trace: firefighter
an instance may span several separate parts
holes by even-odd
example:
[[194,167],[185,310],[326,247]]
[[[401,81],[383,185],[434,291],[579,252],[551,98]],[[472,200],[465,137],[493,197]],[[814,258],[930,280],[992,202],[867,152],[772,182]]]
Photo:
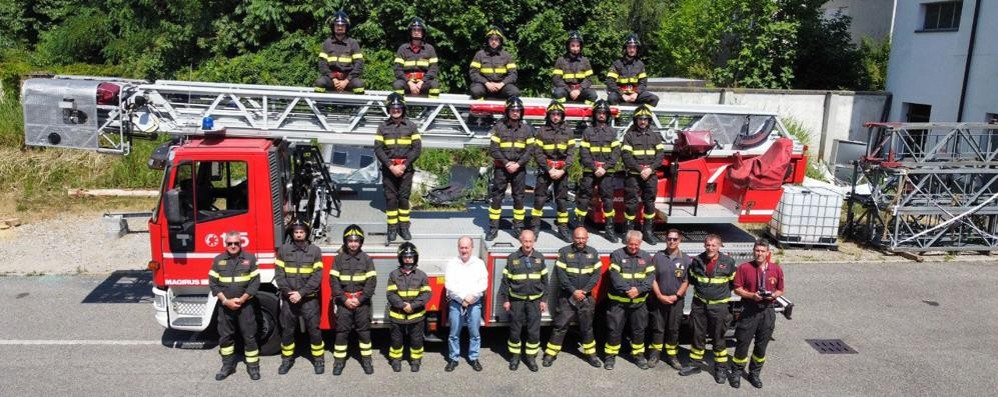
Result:
[[214,378],[220,382],[236,371],[234,334],[238,331],[242,337],[247,372],[252,380],[260,380],[259,351],[255,335],[257,328],[257,323],[251,299],[257,294],[260,284],[256,256],[242,250],[242,238],[239,231],[231,231],[224,235],[225,252],[216,256],[208,273],[210,290],[223,306],[218,309],[216,319],[219,338],[218,345],[223,365]]
[[378,126],[375,138],[374,152],[381,166],[382,181],[386,200],[387,234],[387,243],[393,242],[399,234],[406,241],[411,240],[410,225],[411,208],[409,200],[414,172],[414,165],[421,153],[421,136],[416,125],[405,117],[406,110],[405,99],[401,94],[390,93],[386,101],[390,118]]
[[370,330],[372,316],[371,301],[377,281],[375,268],[372,260],[362,249],[365,236],[363,230],[354,223],[346,228],[343,235],[343,244],[336,257],[330,273],[330,283],[333,300],[336,306],[336,334],[334,346],[334,360],[333,375],[340,375],[346,363],[349,333],[354,330],[357,334],[363,370],[368,375],[373,374],[372,353]]
[[408,26],[409,42],[400,45],[396,53],[394,61],[394,71],[396,79],[393,84],[394,92],[405,95],[427,95],[431,98],[438,98],[440,93],[439,84],[437,79],[438,69],[438,59],[434,47],[426,42],[426,26],[421,18],[414,17]]
[[419,372],[423,353],[424,331],[424,324],[426,305],[430,298],[431,292],[427,275],[421,270],[417,268],[418,264],[419,254],[415,245],[409,242],[399,245],[398,254],[399,267],[390,273],[386,291],[390,309],[388,318],[391,340],[389,355],[391,366],[394,372],[401,372],[401,362],[403,355],[405,336],[409,339],[410,368],[411,372]]
[[581,34],[577,31],[571,31],[566,42],[566,53],[556,61],[552,74],[553,86],[553,97],[560,102],[570,101],[575,102],[583,102],[588,105],[592,105],[599,95],[591,88],[592,84],[591,77],[593,73],[592,67],[588,59],[582,55],[583,40]]
[[534,200],[531,227],[536,237],[538,235],[549,185],[553,187],[556,207],[556,221],[557,235],[561,240],[570,241],[568,229],[569,214],[568,209],[568,169],[573,164],[576,143],[572,132],[564,122],[565,112],[565,106],[559,102],[553,100],[547,108],[545,125],[538,130],[534,140],[534,149],[535,161],[538,167],[534,192]]
[[733,361],[733,370],[729,375],[728,381],[732,387],[738,388],[746,364],[749,360],[749,345],[754,341],[754,347],[749,368],[748,380],[753,387],[762,388],[760,376],[761,370],[766,360],[766,349],[775,329],[775,313],[774,304],[775,300],[784,294],[784,275],[780,266],[769,261],[770,249],[768,242],[764,240],[757,240],[753,249],[754,261],[743,263],[737,269],[733,281],[734,293],[742,298],[743,310],[735,331],[736,345]]
[[604,220],[605,238],[612,243],[617,243],[613,220],[616,215],[613,204],[613,179],[611,171],[616,165],[620,157],[620,142],[617,138],[617,131],[609,125],[610,115],[610,108],[606,101],[600,99],[595,102],[592,112],[592,122],[584,131],[579,147],[580,162],[583,169],[583,173],[577,189],[575,214],[580,223],[584,223],[595,189],[598,187]]
[[[726,348],[725,334],[730,317],[729,304],[731,293],[731,285],[736,269],[736,264],[731,257],[719,251],[723,244],[721,238],[715,234],[710,234],[705,237],[704,252],[692,258],[689,270],[689,279],[695,290],[690,317],[693,328],[693,336],[689,358],[698,366],[707,367],[703,359],[708,334],[712,339],[714,358],[714,380],[720,384],[725,383],[728,371],[728,356]],[[691,365],[680,370],[680,375],[689,375],[701,371],[695,366]]]
[[639,58],[641,44],[636,34],[630,33],[624,41],[623,57],[612,64],[606,78],[607,98],[611,105],[626,104],[647,104],[652,107],[657,106],[659,98],[647,90],[647,76],[644,63]]
[[475,54],[470,65],[469,72],[471,82],[469,87],[472,99],[503,99],[519,95],[519,90],[516,84],[518,75],[517,66],[512,56],[502,48],[506,38],[498,27],[490,26],[485,35],[486,38],[484,48]]
[[507,186],[511,186],[511,194],[513,201],[513,236],[519,236],[523,226],[525,216],[524,201],[526,166],[532,155],[535,132],[533,126],[522,120],[524,106],[522,101],[517,97],[512,97],[506,100],[504,120],[494,125],[491,132],[491,140],[489,152],[493,160],[494,167],[491,188],[491,203],[489,211],[490,228],[486,236],[487,242],[495,239],[498,233],[501,214],[501,205]]
[[557,278],[558,293],[557,304],[557,314],[554,319],[554,329],[548,342],[542,364],[546,367],[550,367],[561,350],[570,322],[574,320],[578,322],[582,351],[586,356],[588,363],[594,367],[601,367],[602,363],[596,355],[596,345],[593,328],[593,322],[595,303],[592,292],[602,275],[602,264],[598,251],[587,245],[589,236],[585,227],[578,227],[573,232],[573,243],[559,250],[555,271]]
[[606,313],[607,329],[607,339],[604,350],[606,356],[603,368],[610,370],[614,369],[616,355],[619,353],[625,324],[629,325],[631,332],[631,353],[639,369],[648,369],[648,364],[644,354],[645,348],[644,338],[648,320],[647,298],[652,287],[654,268],[651,255],[640,249],[642,238],[640,231],[630,230],[624,237],[625,246],[616,250],[611,254],[609,272],[610,285],[607,296],[609,300]]
[[666,240],[667,248],[656,253],[653,259],[655,270],[655,281],[652,285],[653,296],[649,301],[650,321],[652,326],[651,341],[649,348],[649,367],[655,367],[663,351],[666,353],[666,363],[676,370],[682,369],[677,357],[679,331],[685,303],[684,298],[688,288],[688,271],[691,261],[690,257],[680,250],[681,238],[680,232],[676,229],[669,229]]
[[[522,351],[524,362],[530,371],[537,372],[538,368],[535,358],[540,349],[540,329],[541,313],[547,311],[547,305],[543,298],[547,285],[548,274],[543,255],[533,249],[535,237],[531,230],[522,230],[519,239],[522,247],[508,256],[499,288],[499,302],[510,317],[508,348],[511,355],[508,368],[512,371],[518,370]],[[525,346],[521,341],[521,334],[525,325],[527,334]]]
[[318,68],[321,76],[314,82],[315,92],[351,92],[355,94],[364,94],[364,82],[360,78],[363,72],[364,60],[362,51],[357,41],[348,36],[350,21],[348,15],[341,10],[335,13],[330,23],[331,36],[322,43],[322,49],[319,55]]
[[299,318],[303,318],[309,338],[312,360],[315,374],[322,374],[324,370],[324,342],[319,327],[321,306],[319,296],[323,267],[321,249],[308,241],[309,227],[300,221],[295,221],[291,227],[292,241],[281,246],[277,251],[275,263],[275,281],[283,301],[280,310],[282,362],[277,373],[283,375],[288,373],[295,360],[295,335],[298,328]]
[[641,229],[646,243],[654,245],[658,241],[654,234],[655,202],[657,190],[658,178],[656,172],[664,157],[664,144],[660,135],[649,127],[654,113],[648,105],[642,105],[634,111],[634,123],[625,133],[621,147],[622,160],[627,170],[627,176],[625,180],[625,218],[627,222],[626,230],[638,230],[637,213],[639,200],[643,206],[643,225]]

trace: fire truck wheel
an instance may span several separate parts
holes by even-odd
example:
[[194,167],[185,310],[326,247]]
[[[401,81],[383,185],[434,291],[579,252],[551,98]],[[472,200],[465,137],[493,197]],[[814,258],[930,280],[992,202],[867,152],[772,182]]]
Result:
[[274,355],[280,352],[279,306],[279,301],[275,293],[261,290],[257,295],[258,303],[257,321],[258,325],[257,338],[260,350],[262,355]]

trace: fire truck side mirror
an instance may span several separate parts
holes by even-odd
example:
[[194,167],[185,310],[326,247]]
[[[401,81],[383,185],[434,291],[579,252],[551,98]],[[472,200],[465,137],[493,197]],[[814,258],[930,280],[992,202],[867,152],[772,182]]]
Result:
[[180,193],[179,189],[171,189],[166,192],[163,199],[163,206],[168,225],[180,225],[184,221],[180,206]]

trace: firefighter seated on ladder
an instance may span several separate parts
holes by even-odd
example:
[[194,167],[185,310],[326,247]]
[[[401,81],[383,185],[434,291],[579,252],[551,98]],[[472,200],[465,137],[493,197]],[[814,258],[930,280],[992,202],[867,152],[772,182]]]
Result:
[[440,91],[437,78],[438,70],[438,59],[434,47],[426,42],[426,34],[425,25],[422,19],[415,17],[411,21],[408,27],[410,41],[399,46],[394,61],[394,71],[396,79],[393,84],[394,92],[404,95],[427,95],[431,98],[439,97]]
[[360,78],[363,71],[364,59],[359,45],[357,41],[347,36],[350,25],[349,17],[344,11],[338,11],[330,21],[331,36],[322,43],[322,49],[319,55],[318,68],[321,76],[314,82],[315,92],[351,92],[357,94],[364,94],[364,83]]
[[406,241],[411,240],[410,225],[411,208],[409,200],[414,172],[414,165],[421,153],[421,137],[415,124],[405,118],[406,107],[403,95],[391,92],[386,101],[390,118],[380,125],[375,136],[374,152],[381,166],[382,181],[386,200],[386,213],[388,226],[386,243],[392,243],[398,234]]
[[641,45],[636,34],[630,33],[625,40],[623,51],[623,57],[612,64],[606,80],[607,94],[607,100],[611,105],[628,104],[647,104],[653,107],[657,106],[659,98],[647,90],[647,76],[644,63],[639,58]]
[[552,74],[553,88],[552,92],[554,99],[560,102],[583,102],[587,105],[592,105],[599,95],[591,88],[592,84],[591,77],[593,73],[592,67],[588,59],[582,55],[583,40],[581,34],[577,31],[571,31],[566,42],[566,53],[556,61]]
[[469,88],[472,99],[504,99],[514,96],[518,96],[520,91],[516,85],[518,75],[517,68],[512,56],[502,48],[506,37],[499,28],[492,26],[487,30],[484,48],[475,54],[469,68],[469,75],[471,82]]

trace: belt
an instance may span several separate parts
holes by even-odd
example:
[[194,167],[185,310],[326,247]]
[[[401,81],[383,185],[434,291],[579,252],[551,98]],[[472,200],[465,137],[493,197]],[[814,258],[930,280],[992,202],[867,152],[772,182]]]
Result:
[[343,72],[335,71],[330,73],[330,77],[334,79],[343,80],[347,78],[348,74]]
[[565,161],[563,160],[547,160],[547,165],[549,168],[562,169],[565,167]]
[[345,297],[348,299],[361,299],[362,294],[362,290],[357,292],[344,292]]
[[392,165],[405,165],[407,160],[408,159],[402,158],[393,158],[390,160]]
[[411,81],[422,81],[425,75],[425,72],[408,72],[410,73],[405,73],[406,78]]
[[629,94],[637,92],[636,91],[636,86],[632,85],[621,85],[623,86],[618,86],[620,91],[625,94]]

